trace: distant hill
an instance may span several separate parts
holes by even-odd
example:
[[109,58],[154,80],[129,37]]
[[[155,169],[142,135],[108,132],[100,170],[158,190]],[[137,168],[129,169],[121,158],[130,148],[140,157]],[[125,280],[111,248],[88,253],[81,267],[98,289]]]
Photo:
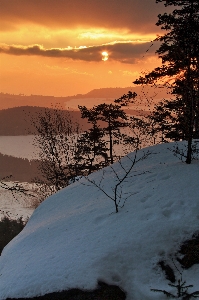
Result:
[[[6,93],[0,93],[0,110],[14,107],[19,106],[32,106],[45,107],[49,107],[49,108],[58,103],[64,107],[65,107],[66,103],[72,99],[96,98],[118,98],[129,91],[130,90],[132,90],[132,87],[127,87],[125,88],[107,88],[95,89],[85,94],[77,94],[72,96],[60,97],[51,96],[33,95],[28,96],[23,94],[15,95],[10,94]],[[80,103],[81,106],[84,103]],[[138,87],[134,88],[137,90]]]
[[[129,90],[130,91],[136,91],[141,88],[137,87],[129,87],[121,88],[117,87],[115,88],[107,88],[95,89],[91,91],[86,94],[82,95],[82,98],[112,98],[116,99],[120,97],[124,94],[127,94]],[[80,98],[77,94],[76,97]]]
[[71,97],[55,97],[51,96],[33,95],[28,96],[24,95],[15,95],[0,93],[0,110],[4,109],[11,108],[19,106],[29,106],[46,107],[50,107],[55,104],[58,103],[62,104],[71,99],[69,98]]
[[[120,97],[124,94],[128,93],[128,91],[132,91],[137,93],[139,97],[143,98],[152,97],[153,99],[160,98],[168,97],[167,90],[162,88],[162,86],[156,87],[150,87],[152,88],[139,86],[129,87],[121,88],[117,87],[113,88],[105,88],[95,89],[85,94],[77,94],[72,96],[60,97],[49,96],[35,95],[31,95],[29,96],[21,94],[17,95],[14,95],[6,93],[0,93],[0,110],[20,106],[28,106],[47,107],[51,107],[59,103],[63,108],[67,107],[67,102],[70,102],[71,100],[78,99],[80,102],[77,104],[81,105],[85,105],[83,99],[90,98],[94,106],[96,98],[109,99],[116,99]],[[82,98],[82,104],[81,102]]]
[[[85,119],[81,119],[81,115],[79,110],[72,110],[77,109],[77,105],[84,105],[88,107],[91,107],[100,103],[109,103],[132,90],[138,94],[136,104],[130,107],[130,109],[126,112],[133,115],[145,114],[149,108],[147,100],[149,100],[155,103],[163,98],[167,98],[170,97],[167,90],[160,86],[151,88],[147,87],[135,86],[136,87],[117,88],[107,88],[95,89],[85,94],[78,94],[73,96],[63,97],[46,96],[36,95],[27,96],[23,95],[15,95],[0,93],[0,135],[22,135],[35,134],[35,130],[31,123],[31,119],[36,117],[38,113],[43,114],[45,108],[51,109],[57,105],[64,108],[69,107],[71,119],[80,124],[81,131],[89,128],[89,125]],[[68,113],[66,111],[66,118]]]
[[[44,114],[45,110],[53,110],[51,109],[39,107],[23,106],[22,107],[18,107],[1,110],[0,111],[0,135],[3,136],[28,135],[37,133],[35,131],[34,125],[33,127],[32,123],[32,119],[36,119],[39,113],[40,115]],[[82,119],[81,116],[80,111],[65,111],[66,118],[68,118],[68,113],[73,123],[77,122],[79,124],[80,130],[81,131],[87,130],[90,126],[87,122],[86,119]]]
[[[22,107],[18,107],[0,110],[0,136],[10,136],[27,135],[36,134],[35,128],[32,123],[32,120],[37,119],[38,115],[43,115],[47,109],[48,110],[53,111],[53,109],[38,107],[24,106],[20,106]],[[82,119],[80,111],[64,111],[66,118],[70,118],[73,123],[79,123],[79,131],[84,131],[89,129],[90,125],[86,119]],[[131,110],[133,109],[125,111],[129,114],[133,115],[137,115],[147,113],[145,110],[145,112],[137,110]]]

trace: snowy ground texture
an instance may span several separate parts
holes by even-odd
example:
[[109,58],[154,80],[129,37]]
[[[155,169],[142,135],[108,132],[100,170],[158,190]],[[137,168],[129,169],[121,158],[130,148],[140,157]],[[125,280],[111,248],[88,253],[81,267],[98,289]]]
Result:
[[[148,150],[152,153],[145,160],[137,162],[123,185],[123,195],[120,204],[128,196],[124,206],[115,214],[114,202],[95,186],[84,178],[45,200],[34,212],[23,231],[12,241],[5,248],[0,259],[0,299],[23,297],[31,297],[57,291],[66,290],[71,288],[94,289],[98,280],[120,286],[127,294],[127,300],[160,300],[167,299],[166,295],[159,293],[154,293],[150,288],[165,289],[175,294],[177,290],[168,285],[169,282],[157,265],[158,261],[164,259],[173,267],[171,259],[178,249],[181,242],[191,237],[193,233],[199,230],[199,186],[198,182],[199,174],[199,161],[193,161],[192,165],[187,165],[177,158],[173,154],[168,148],[172,148],[175,144],[165,144],[139,150],[137,160]],[[112,196],[117,179],[112,169],[109,167],[104,170],[92,174],[89,178],[102,187],[105,192]],[[183,271],[183,278],[187,284],[193,284],[194,287],[189,289],[190,293],[199,289],[199,265],[194,265],[189,269]],[[122,165],[117,163],[112,166],[121,179],[124,175],[124,167],[127,171],[131,163],[127,156],[122,161]],[[180,279],[180,275],[175,269],[176,277]],[[130,159],[135,156],[132,152]],[[177,262],[175,264],[182,270]]]
[[[15,182],[9,181],[11,182],[1,182],[0,185],[0,218],[4,217],[5,215],[13,219],[17,219],[21,217],[25,220],[30,217],[34,210],[34,208],[32,208],[35,198],[32,197],[22,193],[8,190],[9,186],[11,188],[17,184],[22,187],[26,190],[33,195],[34,195],[35,191],[35,187],[34,184]],[[3,184],[4,188],[2,186]]]

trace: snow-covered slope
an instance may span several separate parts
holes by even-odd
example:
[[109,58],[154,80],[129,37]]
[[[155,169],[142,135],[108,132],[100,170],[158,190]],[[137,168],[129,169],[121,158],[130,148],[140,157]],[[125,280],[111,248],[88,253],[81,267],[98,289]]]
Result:
[[[122,186],[123,195],[120,204],[124,206],[115,214],[114,202],[95,186],[84,179],[71,185],[44,201],[35,211],[23,231],[11,242],[6,246],[0,258],[0,300],[9,297],[29,297],[72,288],[95,289],[98,279],[119,286],[127,293],[128,300],[167,299],[164,294],[151,292],[150,288],[163,289],[175,293],[175,289],[168,286],[168,281],[156,263],[164,258],[173,267],[171,260],[172,256],[177,250],[181,242],[190,237],[198,230],[199,210],[199,186],[198,182],[199,174],[199,161],[194,161],[191,165],[187,165],[175,157],[168,147],[172,148],[174,144],[165,144],[138,151],[137,160],[149,150],[151,154],[145,159],[136,164]],[[108,194],[112,196],[117,179],[112,169],[109,167],[91,175],[89,180],[94,180]],[[199,265],[195,265],[182,273],[187,283],[195,286],[188,291],[195,291],[199,286]],[[124,168],[128,169],[131,164],[130,158],[126,157],[122,160],[122,165],[117,163],[112,166],[121,179],[125,173]],[[126,203],[122,201],[128,196]],[[133,159],[133,152],[129,157]],[[180,277],[177,270],[176,277]]]

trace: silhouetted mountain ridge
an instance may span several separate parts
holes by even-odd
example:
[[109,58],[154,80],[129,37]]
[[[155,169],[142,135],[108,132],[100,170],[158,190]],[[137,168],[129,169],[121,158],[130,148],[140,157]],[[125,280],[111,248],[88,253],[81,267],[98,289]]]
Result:
[[118,87],[114,88],[108,88],[94,89],[86,94],[82,95],[84,99],[85,98],[112,98],[116,99],[120,97],[124,94],[127,94],[129,90],[130,91],[135,91],[135,93],[138,89],[139,91],[139,87],[129,87],[121,88]]
[[[7,155],[2,155],[4,154],[0,153],[0,167],[1,165],[0,172],[0,179],[15,181],[26,182],[32,182],[35,177],[38,177],[43,178],[42,175],[39,170],[38,167],[40,163],[38,160],[33,160],[29,161],[28,159],[19,158]],[[8,176],[11,176],[11,178],[4,178]]]
[[[8,136],[25,135],[36,134],[35,128],[34,127],[32,123],[32,119],[36,120],[39,114],[41,115],[45,113],[46,110],[53,110],[53,109],[38,107],[25,106],[21,106],[21,107],[10,108],[8,109],[0,110],[0,136]],[[64,111],[66,118],[68,118],[68,114],[74,124],[77,123],[79,124],[79,130],[82,131],[86,130],[91,126],[87,123],[86,119],[82,119],[81,116],[80,111],[66,111],[68,110]]]
[[[149,88],[141,86],[130,86],[123,88],[118,87],[112,88],[106,88],[94,89],[85,94],[77,94],[72,96],[60,97],[53,96],[31,95],[27,96],[22,94],[16,95],[5,93],[0,93],[0,110],[20,106],[28,106],[47,107],[51,107],[57,104],[57,103],[64,107],[63,108],[67,107],[67,102],[73,99],[77,99],[92,98],[93,100],[93,105],[95,105],[95,98],[117,99],[123,95],[128,93],[128,91],[136,92],[140,96],[153,97],[158,94],[161,96],[158,98],[167,97],[167,90],[162,88],[164,86],[154,86]],[[78,104],[83,105],[83,102]]]
[[3,109],[11,108],[19,106],[28,106],[47,107],[51,107],[58,103],[59,104],[64,107],[66,106],[66,103],[72,99],[97,98],[118,98],[133,88],[129,87],[126,87],[128,88],[107,88],[95,89],[85,94],[78,94],[71,96],[61,97],[53,96],[31,95],[27,96],[22,94],[16,95],[5,93],[0,93],[0,110]]

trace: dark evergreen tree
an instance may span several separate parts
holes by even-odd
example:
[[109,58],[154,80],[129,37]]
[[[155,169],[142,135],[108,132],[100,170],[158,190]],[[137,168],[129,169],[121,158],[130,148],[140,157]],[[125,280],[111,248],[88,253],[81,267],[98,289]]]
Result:
[[98,119],[100,120],[106,124],[103,128],[104,132],[108,135],[109,151],[110,163],[113,164],[114,160],[113,146],[114,142],[114,138],[116,139],[120,138],[120,128],[123,127],[127,126],[126,120],[127,121],[128,119],[126,113],[122,110],[120,105],[114,104],[107,104],[103,103],[95,107],[95,109],[98,115]]
[[127,94],[125,94],[119,98],[114,100],[115,103],[120,105],[121,106],[127,106],[132,103],[133,103],[135,99],[137,96],[138,95],[134,92],[129,91]]
[[[176,6],[172,13],[166,13],[158,15],[159,21],[155,24],[162,27],[160,28],[166,31],[166,34],[157,37],[156,40],[162,43],[157,51],[157,53],[162,60],[162,66],[154,69],[153,71],[138,79],[133,83],[138,84],[152,84],[157,83],[159,79],[164,78],[165,84],[169,84],[172,92],[176,99],[167,100],[159,105],[155,113],[152,117],[166,124],[165,130],[167,131],[167,136],[176,139],[187,139],[187,147],[186,162],[191,164],[192,144],[193,138],[198,135],[199,107],[199,20],[199,0],[156,0],[156,3],[163,2],[166,7],[173,5]],[[168,130],[171,130],[170,135]]]
[[156,105],[155,106],[154,111],[149,115],[150,123],[151,124],[153,125],[150,132],[151,134],[160,133],[161,135],[161,140],[162,142],[166,142],[170,140],[178,141],[181,140],[187,140],[188,138],[188,125],[187,127],[188,122],[186,114],[184,112],[184,104],[181,98],[176,98],[178,99],[170,100],[166,100],[162,101]]
[[90,141],[90,148],[92,149],[87,149],[88,153],[90,152],[94,154],[93,155],[94,157],[100,155],[105,155],[107,149],[104,142],[102,140],[104,134],[102,128],[101,129],[98,123],[99,119],[98,111],[97,113],[96,107],[94,107],[90,109],[88,109],[84,106],[78,106],[78,109],[79,107],[81,113],[81,117],[84,118],[88,119],[88,123],[89,123],[93,126],[81,136],[85,138],[85,142],[88,144]]
[[[90,129],[89,136],[92,145],[91,146],[93,150],[94,155],[102,155],[105,159],[105,164],[108,164],[108,159],[107,150],[109,151],[109,158],[111,165],[114,161],[113,146],[116,141],[120,138],[127,139],[128,137],[123,134],[121,136],[120,128],[128,125],[127,121],[128,119],[126,113],[123,111],[122,106],[127,106],[135,100],[137,94],[130,91],[128,93],[115,100],[115,104],[108,104],[104,103],[93,107],[92,109],[88,109],[84,106],[78,106],[81,112],[82,118],[87,118],[88,122],[92,124],[92,129]],[[103,140],[103,136],[108,136],[108,142],[109,146],[107,148],[105,140]],[[102,123],[99,126],[99,121]],[[87,149],[87,150],[89,154],[89,149]],[[87,134],[88,137],[88,131]]]
[[107,152],[106,143],[102,138],[103,134],[103,132],[97,126],[94,131],[91,129],[88,131],[82,133],[78,136],[74,151],[74,154],[70,164],[70,170],[73,170],[73,174],[76,176],[81,175],[88,175],[92,173],[92,172],[101,168],[107,165],[108,164],[106,150]]

